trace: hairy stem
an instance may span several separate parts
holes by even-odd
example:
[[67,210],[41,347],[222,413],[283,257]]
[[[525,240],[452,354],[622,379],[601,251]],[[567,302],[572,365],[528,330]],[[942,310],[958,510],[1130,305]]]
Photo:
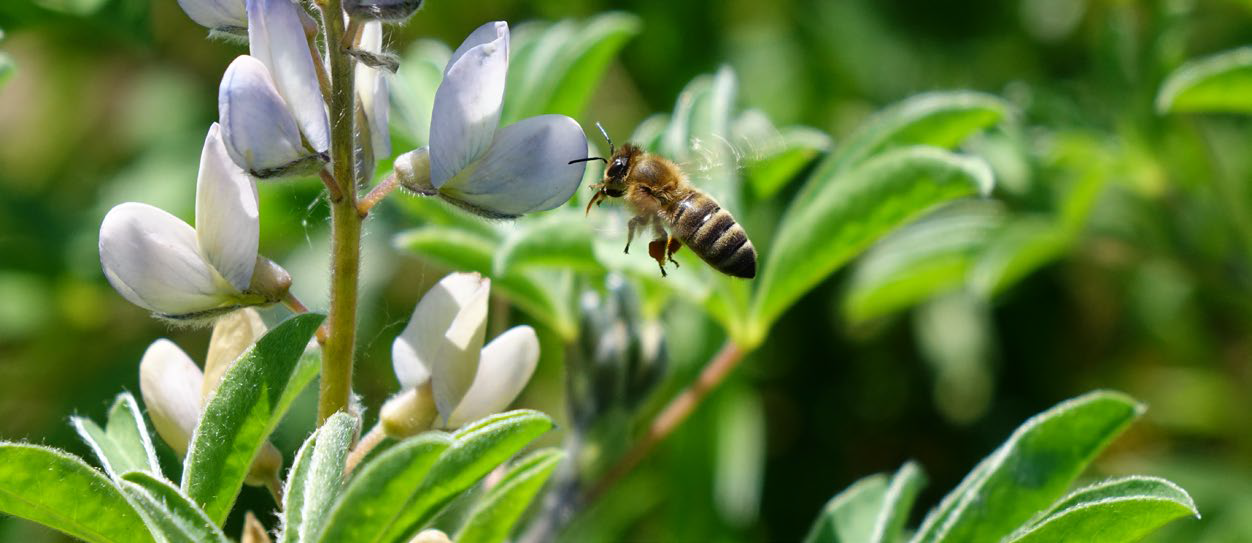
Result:
[[363,218],[368,215],[371,209],[387,196],[391,192],[398,187],[398,181],[394,172],[386,177],[365,196],[358,201],[357,206],[359,215]]
[[357,196],[354,171],[354,71],[352,61],[340,44],[344,35],[344,21],[340,0],[325,0],[320,3],[330,65],[331,99],[328,105],[331,131],[330,151],[334,178],[343,197],[331,202],[331,284],[328,322],[330,331],[323,353],[318,415],[319,424],[338,411],[346,410],[349,403],[356,332],[356,319],[360,260],[361,220],[356,207]]
[[[288,292],[281,302],[295,314],[301,314],[308,313],[309,309],[293,294]],[[324,346],[328,337],[328,327],[324,321],[315,332],[315,336],[319,344]]]
[[363,436],[352,451],[348,454],[345,465],[344,473],[346,475],[352,472],[355,467],[379,444],[387,437],[382,428],[382,424],[379,423]]
[[654,419],[647,432],[628,452],[593,485],[587,493],[584,503],[592,502],[634,469],[645,458],[654,450],[657,445],[677,429],[702,401],[724,380],[747,353],[729,339],[704,368],[696,380],[674,398],[669,403]]

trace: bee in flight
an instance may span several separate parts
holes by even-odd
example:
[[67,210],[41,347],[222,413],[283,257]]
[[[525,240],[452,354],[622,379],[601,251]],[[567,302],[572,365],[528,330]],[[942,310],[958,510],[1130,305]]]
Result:
[[744,229],[713,198],[691,185],[679,167],[667,159],[644,151],[629,142],[616,150],[604,129],[598,122],[599,129],[609,143],[611,158],[591,157],[570,161],[570,164],[594,160],[604,161],[607,166],[603,181],[590,187],[596,192],[586,207],[586,212],[606,198],[624,197],[636,214],[628,222],[626,254],[637,231],[651,226],[656,237],[649,244],[649,255],[658,262],[663,277],[667,260],[678,266],[672,255],[685,244],[700,258],[717,270],[734,277],[753,278],[756,274],[756,252]]

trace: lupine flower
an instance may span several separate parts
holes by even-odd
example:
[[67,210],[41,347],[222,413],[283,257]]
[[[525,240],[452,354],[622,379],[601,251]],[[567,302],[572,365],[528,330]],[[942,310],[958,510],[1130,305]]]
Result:
[[305,36],[298,7],[288,0],[247,0],[250,55],[243,55],[235,59],[224,74],[219,90],[219,113],[225,143],[231,159],[258,179],[306,174],[318,171],[327,159],[326,155],[329,145],[329,126],[324,103],[317,81],[316,69]]
[[387,402],[382,411],[384,429],[390,435],[409,435],[435,426],[451,429],[505,409],[525,387],[537,364],[539,353],[538,339],[532,328],[524,325],[511,328],[483,347],[490,281],[475,273],[453,273],[441,280],[419,302],[407,326],[393,344],[392,354],[394,369],[403,391]]
[[583,131],[576,121],[564,115],[539,115],[498,129],[508,65],[509,31],[506,22],[492,22],[479,27],[453,53],[444,71],[444,77],[435,94],[430,132],[430,146],[401,155],[395,162],[396,177],[405,186],[416,192],[435,195],[480,215],[496,218],[512,218],[528,212],[552,209],[567,202],[581,182],[585,164],[568,164],[572,160],[587,157],[587,145]]
[[[219,321],[210,340],[209,354],[210,360],[206,362],[207,377],[187,354],[168,339],[158,339],[145,352],[140,364],[140,391],[157,434],[181,457],[185,456],[204,406],[215,391],[226,369],[266,331],[254,309],[245,309]],[[246,483],[257,485],[264,484],[277,474],[282,464],[282,455],[268,440],[252,463]]]
[[[389,94],[388,72],[383,69],[370,66],[363,62],[358,62],[355,68],[355,81],[357,97],[365,122],[359,124],[358,128],[362,136],[361,141],[368,142],[370,148],[358,150],[363,154],[357,158],[362,167],[358,168],[358,173],[367,179],[372,177],[375,162],[390,157],[391,149],[388,124]],[[372,21],[362,25],[360,40],[357,47],[360,51],[380,55],[383,51],[382,22]]]
[[244,0],[177,0],[182,8],[193,21],[216,32],[233,35],[246,35],[247,19]]
[[282,268],[257,254],[259,239],[258,201],[254,182],[230,160],[222,143],[218,125],[214,123],[209,130],[202,153],[197,183],[195,228],[163,210],[147,204],[128,202],[114,207],[103,220],[100,231],[99,250],[104,273],[114,288],[129,301],[152,312],[160,317],[187,322],[214,317],[240,307],[273,303],[282,299],[290,286],[290,277]]

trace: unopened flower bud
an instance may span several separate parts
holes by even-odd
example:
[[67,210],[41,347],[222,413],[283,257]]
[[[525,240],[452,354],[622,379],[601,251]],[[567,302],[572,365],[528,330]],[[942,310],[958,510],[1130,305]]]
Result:
[[240,541],[242,543],[273,543],[263,524],[257,518],[252,511],[247,511],[245,517],[243,532]]
[[292,284],[291,276],[287,271],[276,263],[264,257],[258,255],[249,287],[248,292],[261,298],[263,303],[257,305],[277,303],[285,298]]
[[203,376],[199,368],[178,346],[166,339],[160,339],[153,343],[145,352],[140,364],[140,391],[152,422],[159,436],[181,457],[185,455],[191,438],[199,419],[201,407],[201,389]]
[[401,22],[408,18],[422,6],[422,0],[345,0],[344,9],[350,14],[354,16],[391,22]]
[[437,193],[437,189],[431,184],[430,163],[429,151],[426,146],[418,149],[404,153],[395,159],[393,167],[396,178],[402,187],[413,192],[424,195],[433,195]]
[[226,370],[266,332],[266,327],[257,310],[245,308],[229,314],[216,322],[211,336],[205,362],[204,378],[201,390],[202,399],[206,401],[213,390],[215,390]]
[[396,439],[411,436],[431,428],[437,414],[437,411],[429,382],[423,385],[406,389],[389,399],[383,406],[380,413],[380,423],[385,434]]

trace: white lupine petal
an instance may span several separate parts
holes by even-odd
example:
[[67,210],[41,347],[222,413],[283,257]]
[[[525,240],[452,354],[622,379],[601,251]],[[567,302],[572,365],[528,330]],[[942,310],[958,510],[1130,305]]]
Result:
[[202,255],[215,267],[219,274],[240,291],[248,289],[256,261],[259,239],[259,222],[258,199],[255,183],[229,156],[221,138],[219,125],[215,123],[210,127],[202,153],[197,181],[195,230]]
[[533,328],[524,325],[512,328],[495,338],[482,349],[477,373],[469,390],[448,420],[448,428],[454,428],[504,410],[514,401],[527,384],[537,365],[540,351],[539,341]]
[[202,403],[200,393],[203,377],[199,368],[178,346],[166,339],[160,339],[153,343],[145,352],[140,364],[140,389],[144,402],[157,433],[180,457],[184,455],[199,418]]
[[329,146],[329,124],[315,69],[302,24],[298,6],[289,0],[247,0],[249,46],[251,55],[261,61],[268,69],[280,96],[289,108],[309,144],[318,152],[326,152]]
[[568,164],[570,160],[587,157],[586,138],[577,122],[564,115],[543,115],[525,119],[501,129],[485,155],[469,174],[444,185],[440,190],[448,195],[478,207],[505,215],[519,215],[524,213],[551,209],[567,202],[577,189],[583,177],[585,163]]
[[[432,184],[437,188],[480,157],[490,145],[499,122],[508,66],[508,27],[503,21],[484,25],[474,32],[458,49],[445,70],[445,76],[435,93],[430,133]],[[496,36],[489,41],[478,41],[489,31]]]
[[130,202],[115,206],[106,216],[101,226],[99,248],[103,272],[116,290],[134,304],[160,314],[175,316],[201,312],[230,305],[238,292],[220,276],[200,254],[194,230],[180,219],[158,208],[145,204]]
[[249,307],[228,314],[216,322],[211,335],[205,362],[203,383],[200,393],[203,401],[207,401],[212,392],[216,389],[226,370],[248,349],[253,345],[266,333],[267,329],[258,312]]
[[243,0],[178,0],[179,4],[191,19],[202,26],[212,29],[227,29],[236,28],[241,29],[247,26],[247,19]]
[[468,35],[451,55],[444,71],[445,76],[450,68],[468,51],[475,47],[493,42],[502,36],[504,36],[506,44],[509,36],[509,31],[507,23],[503,21],[494,21],[483,24]]
[[268,71],[260,61],[248,55],[241,55],[232,62],[223,76],[219,93],[219,114],[223,139],[227,151],[236,164],[252,173],[281,168],[307,157],[308,153],[301,144],[299,128],[276,89]]
[[444,278],[426,293],[418,304],[407,326],[393,345],[393,363],[398,379],[405,388],[423,384],[426,375],[430,376],[437,408],[444,418],[450,415],[472,383],[476,371],[485,328],[490,280],[475,273],[453,273]]
[[[388,114],[389,104],[387,71],[380,69],[372,68],[363,63],[357,63],[355,77],[357,93],[367,117],[375,160],[381,160],[390,157],[390,141],[388,125]],[[382,24],[379,20],[365,23],[362,27],[358,49],[372,53],[382,53]]]

